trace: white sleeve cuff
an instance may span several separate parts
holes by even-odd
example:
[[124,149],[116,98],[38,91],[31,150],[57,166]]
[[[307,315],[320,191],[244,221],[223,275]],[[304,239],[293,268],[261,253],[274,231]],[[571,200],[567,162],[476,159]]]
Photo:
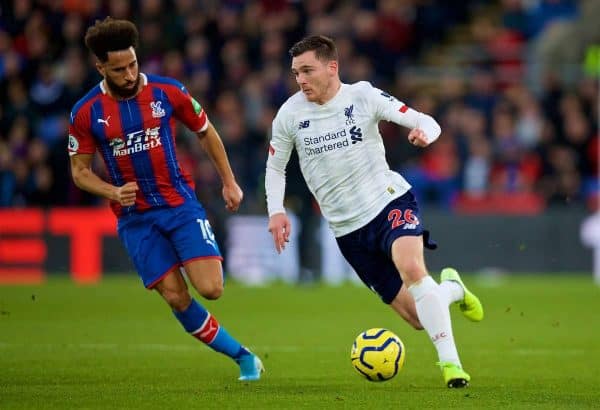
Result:
[[431,143],[438,139],[441,133],[441,128],[437,122],[430,115],[418,112],[417,120],[417,124],[416,128],[421,129],[425,134],[429,143]]

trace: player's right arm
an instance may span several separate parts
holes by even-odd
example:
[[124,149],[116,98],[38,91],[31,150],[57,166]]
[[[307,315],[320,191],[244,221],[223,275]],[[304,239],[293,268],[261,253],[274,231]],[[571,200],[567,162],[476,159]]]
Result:
[[275,247],[278,253],[281,253],[289,239],[291,231],[291,224],[290,220],[286,214],[284,206],[284,200],[286,180],[286,169],[292,150],[294,146],[292,137],[287,126],[284,113],[280,110],[273,122],[272,132],[272,136],[269,147],[269,152],[266,165],[265,182],[265,187],[269,219],[268,230],[272,234]]
[[81,189],[88,192],[107,199],[118,202],[123,206],[131,206],[135,204],[136,194],[138,187],[136,182],[129,182],[120,187],[115,186],[103,180],[93,172],[91,166],[94,154],[78,154],[70,156],[71,171],[73,180],[76,186]]
[[92,163],[96,148],[89,126],[90,122],[90,114],[88,110],[78,108],[72,112],[70,118],[68,144],[67,150],[69,151],[72,178],[76,186],[83,190],[93,194],[119,203],[123,206],[129,206],[134,205],[138,187],[136,182],[129,182],[120,187],[115,186],[101,179],[92,169]]

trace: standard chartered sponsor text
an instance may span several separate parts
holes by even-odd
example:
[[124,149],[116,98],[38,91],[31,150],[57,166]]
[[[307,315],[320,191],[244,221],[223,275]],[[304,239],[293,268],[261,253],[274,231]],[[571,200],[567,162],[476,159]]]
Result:
[[309,156],[319,154],[337,149],[340,149],[349,146],[346,129],[343,129],[337,132],[329,132],[323,135],[316,137],[306,137],[303,139],[305,147],[305,153]]

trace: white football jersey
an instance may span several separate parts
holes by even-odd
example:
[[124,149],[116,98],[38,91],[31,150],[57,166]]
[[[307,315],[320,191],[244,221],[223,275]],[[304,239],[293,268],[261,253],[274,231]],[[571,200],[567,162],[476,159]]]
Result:
[[406,127],[423,129],[429,141],[435,140],[440,134],[439,126],[431,117],[411,109],[399,100],[363,81],[353,84],[342,84],[340,89],[332,99],[321,105],[308,101],[302,92],[296,93],[283,104],[274,120],[267,164],[266,190],[269,215],[284,211],[283,200],[285,185],[285,171],[292,149],[296,148],[302,173],[310,190],[320,206],[322,212],[336,236],[342,236],[368,224],[389,202],[409,191],[410,185],[399,173],[392,171],[386,161],[384,145],[378,127],[379,120],[387,120]]

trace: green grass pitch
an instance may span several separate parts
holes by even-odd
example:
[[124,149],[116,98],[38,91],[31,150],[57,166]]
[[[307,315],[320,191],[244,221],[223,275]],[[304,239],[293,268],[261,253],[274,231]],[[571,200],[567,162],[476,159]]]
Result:
[[[508,276],[493,285],[466,274],[466,281],[484,302],[486,317],[482,323],[470,323],[452,307],[454,333],[465,368],[473,375],[470,388],[451,391],[444,386],[440,372],[435,365],[436,354],[425,333],[414,331],[365,288],[347,284],[341,287],[272,285],[264,288],[247,288],[229,282],[221,300],[203,303],[232,334],[261,356],[268,371],[262,380],[252,383],[237,382],[238,369],[230,359],[213,352],[186,334],[157,295],[144,290],[135,275],[107,276],[99,286],[76,286],[66,278],[51,279],[42,286],[0,286],[0,409],[134,409],[206,408],[300,409],[355,408],[359,409],[532,408],[600,408],[600,288],[592,284],[591,276]],[[402,337],[407,353],[404,369],[393,380],[374,384],[359,377],[350,364],[349,353],[353,339],[360,331],[372,327],[387,327]]]

